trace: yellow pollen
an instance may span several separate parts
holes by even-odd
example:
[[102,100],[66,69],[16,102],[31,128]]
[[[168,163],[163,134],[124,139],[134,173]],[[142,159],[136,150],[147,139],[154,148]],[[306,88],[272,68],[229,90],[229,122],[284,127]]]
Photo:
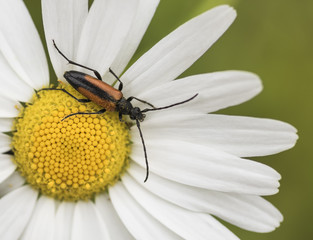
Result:
[[[83,112],[95,112],[101,110],[95,103],[80,103],[62,91],[43,90],[33,96],[31,103],[21,108],[20,113],[14,124],[14,133],[12,143],[12,147],[14,154],[14,160],[20,173],[28,183],[43,194],[61,200],[72,201],[92,199],[96,194],[104,191],[118,180],[128,166],[130,150],[130,142],[129,131],[125,123],[120,122],[116,112],[108,112],[98,115],[76,115],[61,121],[64,117],[72,113]],[[69,86],[63,83],[62,87],[78,98],[84,98]]]

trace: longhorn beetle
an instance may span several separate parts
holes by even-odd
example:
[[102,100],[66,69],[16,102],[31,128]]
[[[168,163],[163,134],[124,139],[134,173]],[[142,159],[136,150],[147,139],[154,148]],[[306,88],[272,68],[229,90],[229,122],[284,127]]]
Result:
[[[142,142],[146,167],[146,176],[144,182],[147,181],[149,174],[149,167],[146,148],[142,132],[139,124],[144,120],[146,112],[167,109],[190,101],[195,98],[198,94],[196,94],[190,98],[167,106],[157,108],[145,101],[132,96],[127,98],[124,98],[122,93],[123,83],[110,67],[109,72],[114,76],[119,83],[118,91],[110,85],[102,81],[101,75],[95,70],[77,63],[67,58],[58,48],[54,40],[53,41],[53,45],[61,56],[67,60],[69,64],[75,65],[84,68],[93,72],[97,78],[91,76],[82,72],[76,71],[67,71],[64,73],[64,77],[71,86],[88,99],[79,99],[64,89],[48,88],[44,88],[40,90],[59,90],[64,92],[79,102],[93,102],[104,108],[96,112],[79,112],[70,114],[64,117],[62,121],[74,115],[95,114],[101,114],[107,111],[118,111],[120,121],[122,121],[122,115],[129,115],[131,120],[135,120]],[[133,107],[131,103],[133,99],[148,105],[153,108],[147,108],[142,110],[138,107]]]

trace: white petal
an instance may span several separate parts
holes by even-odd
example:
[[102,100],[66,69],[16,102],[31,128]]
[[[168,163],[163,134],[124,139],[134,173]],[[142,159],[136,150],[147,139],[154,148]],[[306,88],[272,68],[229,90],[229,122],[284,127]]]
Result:
[[117,183],[109,189],[109,194],[113,205],[116,211],[123,222],[129,231],[134,237],[136,239],[173,239],[181,239],[144,210],[132,197],[121,183]]
[[76,60],[81,64],[97,70],[102,75],[107,72],[112,63],[122,47],[130,29],[136,13],[136,9],[138,5],[139,0],[95,0],[90,10],[82,31]]
[[2,79],[1,83],[0,94],[2,96],[4,96],[10,99],[15,100],[26,102],[30,100],[32,95],[34,91],[27,83],[20,78],[1,53],[0,54],[0,79]]
[[150,173],[150,177],[147,182],[143,183],[142,178],[145,174],[145,170],[134,163],[128,171],[142,186],[156,195],[166,200],[189,210],[199,212],[209,213],[214,215],[237,226],[250,231],[259,232],[270,232],[276,228],[282,220],[282,216],[278,210],[272,205],[269,202],[258,196],[246,195],[211,191],[182,184],[177,183]]
[[0,153],[6,152],[7,151],[11,149],[10,145],[11,143],[11,139],[8,135],[1,133],[0,134]]
[[[147,141],[146,144],[150,168],[151,171],[163,177],[188,185],[218,191],[258,195],[270,195],[278,192],[280,175],[273,169],[263,164],[253,161],[244,159],[200,145],[176,140],[176,141],[162,139],[158,141]],[[144,167],[144,163],[143,152],[141,143],[134,143],[132,150],[132,159]]]
[[0,118],[12,118],[17,116],[19,112],[16,108],[18,105],[19,107],[19,103],[13,100],[11,100],[3,96],[0,96],[0,100],[1,104],[0,109]]
[[[145,138],[157,139],[165,136],[169,138],[177,139],[205,145],[242,157],[263,156],[277,153],[293,147],[298,137],[295,128],[288,124],[277,120],[246,117],[209,114],[183,113],[173,110],[169,111],[165,114],[154,112],[147,116],[146,120],[142,125]],[[136,130],[134,128],[134,134],[138,134]]]
[[41,196],[37,202],[36,206],[29,222],[21,238],[22,240],[26,240],[30,239],[35,240],[50,239],[54,239],[55,219],[55,200],[49,197]]
[[71,234],[73,218],[75,203],[71,202],[68,202],[62,201],[58,207],[56,214],[55,239],[58,240],[66,240],[71,239]]
[[[126,66],[136,50],[149,24],[159,3],[159,0],[140,0],[138,6],[136,10],[136,14],[134,20],[123,45],[114,61],[111,65],[111,67],[116,74],[120,75]],[[112,75],[109,76],[113,79]]]
[[125,174],[122,179],[123,184],[125,185],[128,191],[138,202],[142,207],[163,224],[165,225],[184,239],[239,239],[234,235],[225,227],[211,216],[208,214],[198,213],[184,209],[161,199],[145,190],[127,174]]
[[126,91],[130,91],[133,96],[138,96],[139,93],[159,85],[162,83],[173,80],[193,64],[227,29],[236,17],[236,12],[229,6],[223,5],[212,9],[194,18],[186,23],[164,38],[145,54],[134,64],[127,71],[122,77],[122,81],[129,82],[125,88]]
[[76,203],[74,211],[72,231],[71,235],[73,240],[77,240],[94,239],[94,240],[109,239],[108,231],[99,213],[96,208],[92,202],[84,202],[80,201]]
[[13,173],[16,168],[15,164],[12,161],[12,156],[8,155],[1,154],[0,157],[0,183],[1,183],[5,180]]
[[17,189],[4,196],[0,201],[0,223],[1,221],[0,230],[0,235],[2,239],[19,239],[20,236],[29,220],[34,209],[38,193],[28,186],[24,186]]
[[2,197],[10,192],[11,192],[16,189],[20,187],[25,183],[25,179],[23,177],[22,178],[18,172],[13,172],[7,179],[0,184],[0,197]]
[[59,79],[63,79],[63,74],[66,69],[72,68],[72,66],[68,66],[65,60],[56,50],[53,45],[52,40],[56,40],[55,41],[58,47],[69,59],[74,60],[76,55],[79,40],[81,34],[81,30],[87,16],[88,10],[88,0],[70,0],[66,1],[62,0],[47,0],[41,1],[42,5],[43,21],[46,39],[50,57],[55,71]]
[[158,87],[143,91],[138,97],[151,103],[155,106],[167,106],[187,99],[198,93],[196,98],[189,102],[176,107],[174,109],[181,108],[187,110],[206,113],[215,111],[244,102],[252,98],[262,90],[262,85],[260,80],[257,75],[248,72],[238,71],[225,71],[219,72],[196,75],[169,82]]
[[43,47],[38,34],[31,18],[25,6],[23,1],[15,0],[5,1],[7,0],[0,0],[0,49],[3,55],[20,78],[33,88],[39,88],[49,83],[49,78],[48,67]]
[[12,118],[0,118],[0,132],[7,132],[12,131],[12,127],[14,119]]
[[129,239],[133,239],[133,238],[125,227],[123,223],[121,221],[118,215],[114,209],[112,204],[107,194],[102,194],[98,196],[97,195],[95,204],[103,219],[106,225],[109,232],[110,237],[115,240],[122,239],[120,240]]

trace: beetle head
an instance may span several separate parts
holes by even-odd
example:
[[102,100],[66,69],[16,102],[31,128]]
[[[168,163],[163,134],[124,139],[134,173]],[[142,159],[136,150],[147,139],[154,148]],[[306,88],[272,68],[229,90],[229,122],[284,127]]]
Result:
[[141,122],[143,121],[146,115],[142,113],[139,107],[134,107],[133,109],[132,107],[130,114],[130,118],[133,120],[139,120]]

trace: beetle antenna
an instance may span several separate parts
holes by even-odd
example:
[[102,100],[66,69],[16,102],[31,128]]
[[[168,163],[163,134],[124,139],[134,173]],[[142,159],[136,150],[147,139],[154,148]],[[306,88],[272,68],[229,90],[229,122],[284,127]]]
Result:
[[140,123],[139,120],[136,120],[136,124],[139,131],[143,147],[145,159],[146,169],[146,176],[144,182],[146,182],[148,178],[149,174],[149,166],[147,157],[147,153],[145,144],[142,132],[140,127]]
[[142,113],[152,111],[161,110],[173,107],[179,105],[183,104],[192,100],[199,95],[197,94],[199,93],[196,94],[190,98],[186,100],[173,104],[167,106],[156,108],[149,109],[145,109],[141,111]]

